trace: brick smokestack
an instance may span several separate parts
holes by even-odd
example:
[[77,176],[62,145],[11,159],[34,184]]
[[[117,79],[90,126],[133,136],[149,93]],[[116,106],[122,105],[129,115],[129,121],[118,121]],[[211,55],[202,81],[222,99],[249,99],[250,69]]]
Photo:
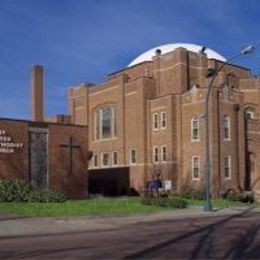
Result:
[[44,120],[43,117],[43,67],[40,65],[34,65],[31,70],[31,107],[32,117],[32,121],[36,121],[41,122]]

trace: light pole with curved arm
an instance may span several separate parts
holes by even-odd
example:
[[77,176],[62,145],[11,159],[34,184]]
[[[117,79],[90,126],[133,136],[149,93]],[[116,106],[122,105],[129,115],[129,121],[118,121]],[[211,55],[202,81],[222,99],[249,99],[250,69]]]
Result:
[[211,91],[214,81],[218,75],[221,70],[231,61],[243,55],[249,54],[254,52],[255,48],[255,45],[250,45],[245,48],[238,54],[231,57],[224,62],[216,69],[211,69],[213,68],[208,69],[208,73],[206,77],[211,78],[209,82],[206,96],[205,105],[205,116],[204,114],[205,120],[205,177],[205,200],[204,211],[212,211],[211,192],[211,173],[210,152],[209,130],[209,99]]

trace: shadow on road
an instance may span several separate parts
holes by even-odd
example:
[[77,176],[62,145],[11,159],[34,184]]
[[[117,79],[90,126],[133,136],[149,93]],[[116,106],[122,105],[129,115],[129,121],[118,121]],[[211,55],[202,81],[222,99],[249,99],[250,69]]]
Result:
[[[187,232],[176,237],[147,248],[136,253],[130,254],[123,259],[148,258],[165,258],[169,257],[173,258],[175,257],[188,259],[201,258],[213,258],[224,259],[229,258],[233,259],[244,258],[259,258],[260,254],[259,245],[255,244],[256,237],[260,226],[257,222],[252,222],[247,226],[243,229],[237,227],[238,223],[232,227],[233,220],[239,221],[244,218],[250,217],[250,211],[254,208],[250,208],[243,211],[242,213],[224,218],[214,223],[201,227],[189,232]],[[223,230],[228,235],[222,235]],[[190,251],[191,243],[193,248]],[[224,226],[228,223],[228,227]]]
[[15,220],[28,218],[29,217],[18,216],[4,213],[0,212],[0,221],[6,221]]

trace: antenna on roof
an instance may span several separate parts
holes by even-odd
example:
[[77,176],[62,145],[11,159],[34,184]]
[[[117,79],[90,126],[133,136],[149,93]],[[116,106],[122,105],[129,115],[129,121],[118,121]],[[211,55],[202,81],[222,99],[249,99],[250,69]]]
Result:
[[206,46],[202,46],[202,47],[199,52],[201,54],[205,54],[205,52],[207,48]]

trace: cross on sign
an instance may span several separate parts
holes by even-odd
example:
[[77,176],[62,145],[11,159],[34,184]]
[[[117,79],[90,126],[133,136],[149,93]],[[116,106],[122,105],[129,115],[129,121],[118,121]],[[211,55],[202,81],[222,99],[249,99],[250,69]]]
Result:
[[69,149],[69,175],[67,176],[71,176],[73,173],[73,149],[79,149],[82,147],[79,145],[73,144],[73,139],[71,135],[69,138],[69,143],[67,144],[62,144],[59,146],[65,148]]

